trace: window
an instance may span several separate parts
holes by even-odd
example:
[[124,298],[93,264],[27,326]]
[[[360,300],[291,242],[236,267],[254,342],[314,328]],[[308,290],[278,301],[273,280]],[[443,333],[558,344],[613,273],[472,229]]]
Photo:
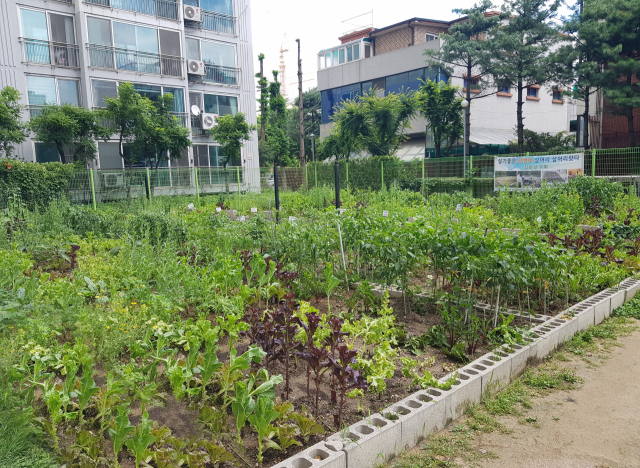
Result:
[[365,43],[365,58],[370,58],[371,56],[371,45]]
[[149,98],[153,102],[158,102],[159,98],[162,94],[162,88],[159,86],[150,85],[142,84],[134,84],[133,86],[135,91],[137,91],[141,96]]
[[24,58],[26,62],[48,64],[64,67],[78,67],[78,51],[75,45],[75,30],[72,16],[26,9],[21,9],[21,22],[24,45]]
[[202,61],[206,64],[232,68],[236,68],[235,50],[234,46],[215,42],[201,41]]
[[123,165],[123,161],[119,153],[119,143],[113,142],[98,142],[98,149],[100,168],[103,169],[122,169]]
[[530,97],[534,97],[534,98],[538,97],[538,88],[529,87],[527,90],[527,96]]
[[328,68],[332,66],[332,55],[331,53],[327,53],[325,56],[325,68]]
[[[27,78],[27,93],[29,105],[41,107],[46,104],[57,104],[62,105],[64,104],[79,105],[78,84],[77,80],[60,79],[58,78],[29,75]],[[31,115],[37,115],[38,110],[37,107],[31,109]]]
[[340,49],[338,50],[339,56],[339,64],[341,64],[345,63],[345,49]]
[[55,145],[36,142],[34,144],[36,162],[40,163],[57,162],[61,162],[60,159],[59,153]]
[[498,83],[497,86],[498,92],[501,93],[509,94],[510,92],[510,85],[507,83]]
[[196,60],[201,61],[200,46],[200,41],[197,39],[187,37],[185,40],[186,44],[186,53],[187,59],[192,60]]
[[433,41],[437,39],[437,36],[432,34],[427,33],[425,38],[425,42],[428,42]]
[[554,100],[559,101],[563,100],[562,91],[556,88],[557,89],[553,89],[553,93],[552,98]]
[[386,77],[386,94],[405,92],[409,90],[417,90],[421,84],[419,80],[425,80],[425,70],[423,69],[412,71]]
[[93,90],[93,107],[106,107],[106,103],[104,99],[106,97],[112,98],[117,97],[117,81],[92,80]]
[[232,0],[200,0],[200,7],[204,10],[210,11],[226,15],[233,16],[233,11]]
[[208,94],[204,94],[204,113],[215,114],[221,116],[229,114],[235,115],[238,111],[238,98],[230,96]]
[[353,44],[353,60],[359,60],[360,56],[360,46],[359,44],[355,44],[354,46]]
[[472,77],[469,79],[465,78],[463,86],[465,90],[468,87],[470,87],[472,93],[479,93],[480,91],[480,85],[479,87],[480,78],[478,77]]

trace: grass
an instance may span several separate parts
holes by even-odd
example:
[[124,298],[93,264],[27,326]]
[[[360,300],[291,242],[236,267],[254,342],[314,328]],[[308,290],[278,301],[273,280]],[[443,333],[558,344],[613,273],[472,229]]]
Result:
[[33,425],[33,409],[19,409],[19,400],[9,392],[5,390],[0,395],[0,465],[4,468],[51,468],[60,466],[51,453],[38,442],[43,440],[42,431]]

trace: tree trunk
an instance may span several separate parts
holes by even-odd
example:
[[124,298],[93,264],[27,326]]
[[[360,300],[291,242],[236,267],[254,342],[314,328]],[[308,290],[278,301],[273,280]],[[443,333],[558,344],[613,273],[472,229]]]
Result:
[[585,111],[584,116],[585,128],[584,132],[583,141],[584,149],[587,150],[590,148],[589,139],[589,124],[590,102],[589,104],[590,98],[590,88],[588,85],[585,90]]
[[[464,127],[465,125],[464,146],[464,154],[468,158],[470,154],[470,147],[469,143],[470,139],[470,118],[471,84],[472,76],[471,78],[472,69],[472,65],[471,58],[467,57],[467,78],[466,95],[466,99],[469,104],[464,110],[465,118]],[[469,169],[467,166],[467,160],[465,157],[464,164],[464,172],[463,176],[465,176]]]
[[263,63],[264,57],[260,54],[260,105],[261,121],[261,125],[260,140],[264,142],[266,139],[265,127],[266,123],[266,107],[264,101],[264,89],[265,87],[263,81],[264,77],[263,68]]
[[519,153],[524,153],[524,134],[523,111],[523,92],[524,86],[520,77],[517,84],[518,95],[517,108],[517,126],[518,148]]
[[[629,107],[627,111],[628,128],[629,138],[629,147],[636,147],[635,139],[634,122],[633,107]],[[630,87],[632,86],[632,76],[630,73],[627,77],[627,86]]]
[[60,162],[64,164],[65,162],[65,158],[64,149],[62,145],[58,143],[56,143],[56,148],[57,148],[60,159]]
[[298,46],[298,75],[299,107],[299,125],[300,147],[300,167],[304,167],[306,163],[305,151],[304,130],[304,109],[303,102],[302,79],[303,76],[302,71],[302,64],[301,53],[300,40],[297,40]]
[[435,151],[435,155],[438,159],[441,155],[441,141],[438,139],[437,141],[434,137],[434,145]]

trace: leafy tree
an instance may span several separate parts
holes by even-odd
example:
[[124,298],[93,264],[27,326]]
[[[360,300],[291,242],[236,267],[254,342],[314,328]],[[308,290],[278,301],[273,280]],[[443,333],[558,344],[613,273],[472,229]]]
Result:
[[[321,94],[316,87],[303,93],[303,113],[304,123],[303,132],[305,136],[305,149],[306,159],[310,161],[313,151],[311,134],[314,134],[316,138],[320,135],[321,112]],[[287,116],[286,135],[294,141],[299,138],[299,98],[294,99],[294,107],[287,110]],[[292,155],[299,159],[299,149],[295,144],[291,150]]]
[[496,53],[493,54],[490,67],[496,82],[507,83],[516,87],[517,91],[517,120],[518,152],[524,152],[524,119],[523,115],[524,91],[534,85],[542,85],[550,81],[553,77],[554,66],[549,56],[551,50],[559,41],[558,31],[552,26],[552,22],[556,17],[561,0],[505,0],[502,9],[503,15],[510,17],[508,22],[495,30],[493,37]]
[[174,99],[173,95],[169,93],[159,97],[158,102],[152,103],[149,114],[135,130],[135,140],[133,144],[134,151],[151,166],[157,168],[164,161],[181,158],[183,150],[191,146],[188,129],[184,127],[176,117],[171,115]]
[[4,156],[8,158],[12,157],[14,146],[23,142],[26,137],[26,125],[21,119],[21,115],[22,107],[19,103],[22,95],[14,88],[7,86],[0,91],[0,151],[4,152]]
[[355,151],[364,150],[373,156],[389,156],[394,154],[401,144],[407,137],[402,134],[410,127],[410,120],[417,112],[417,101],[414,93],[392,93],[383,97],[378,97],[374,89],[353,100],[344,101],[331,118],[336,123],[331,133],[334,142],[337,148],[341,148],[347,157]]
[[33,132],[35,140],[44,143],[55,145],[59,155],[61,162],[65,162],[65,149],[70,150],[75,162],[82,165],[95,159],[97,150],[95,140],[107,140],[110,135],[110,130],[101,124],[99,113],[82,107],[66,105],[45,105],[40,114],[32,118],[29,123],[29,128]]
[[258,80],[258,86],[260,90],[260,97],[258,101],[260,105],[260,141],[265,143],[266,139],[266,130],[265,130],[267,115],[268,97],[268,93],[267,89],[268,81],[266,77],[264,77],[264,71],[263,64],[265,56],[261,53],[258,57],[260,64],[260,72],[255,75]]
[[118,88],[118,96],[114,98],[105,97],[105,101],[107,105],[106,109],[101,111],[104,119],[109,122],[110,133],[118,135],[119,145],[119,154],[130,166],[134,163],[133,159],[127,160],[123,151],[123,143],[128,142],[130,143],[135,141],[136,136],[142,132],[147,128],[149,116],[154,113],[153,104],[148,98],[142,96],[136,92],[132,84],[128,82],[121,82]]
[[247,123],[244,113],[238,113],[234,115],[229,114],[216,118],[217,125],[210,130],[212,138],[221,145],[223,153],[225,157],[223,164],[225,168],[230,161],[240,159],[241,155],[241,148],[244,146],[243,141],[249,141],[251,132],[256,130],[257,126]]
[[608,102],[613,108],[613,113],[627,117],[630,146],[637,146],[634,128],[634,108],[640,108],[640,87],[637,82],[640,78],[640,3],[636,0],[598,0],[584,10],[602,27],[604,61],[606,65],[603,79],[606,84],[604,88],[604,94]]
[[[566,151],[574,150],[575,144],[575,137],[569,135],[565,132],[560,132],[554,136],[549,133],[543,132],[539,133],[525,128],[524,133],[524,151],[534,153],[543,152]],[[519,151],[518,142],[513,140],[510,144],[510,149],[513,154]]]
[[461,115],[461,106],[462,98],[456,96],[459,88],[453,85],[449,82],[445,83],[437,83],[428,79],[422,83],[417,98],[420,113],[428,120],[430,129],[433,133],[436,157],[441,157],[441,148],[443,141],[446,142],[445,154],[449,154],[454,144],[463,132],[463,125]]
[[[467,16],[468,20],[456,22],[441,38],[443,42],[439,50],[425,50],[424,54],[428,57],[428,61],[431,66],[444,68],[450,76],[468,80],[465,93],[466,100],[470,101],[495,94],[495,88],[490,80],[485,79],[492,75],[492,65],[491,58],[495,53],[495,43],[491,38],[504,15],[492,14],[491,10],[496,8],[490,0],[482,0],[468,9],[453,9],[454,13]],[[470,135],[470,107],[465,108],[467,127],[465,146],[468,150],[468,135]]]

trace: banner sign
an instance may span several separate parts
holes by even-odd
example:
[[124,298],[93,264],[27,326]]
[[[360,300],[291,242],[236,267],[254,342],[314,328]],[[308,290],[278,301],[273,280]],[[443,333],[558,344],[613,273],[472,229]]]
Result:
[[551,185],[567,183],[569,179],[583,174],[584,168],[584,153],[574,153],[561,155],[498,157],[494,159],[494,191],[509,190],[524,190],[539,189],[544,182]]

